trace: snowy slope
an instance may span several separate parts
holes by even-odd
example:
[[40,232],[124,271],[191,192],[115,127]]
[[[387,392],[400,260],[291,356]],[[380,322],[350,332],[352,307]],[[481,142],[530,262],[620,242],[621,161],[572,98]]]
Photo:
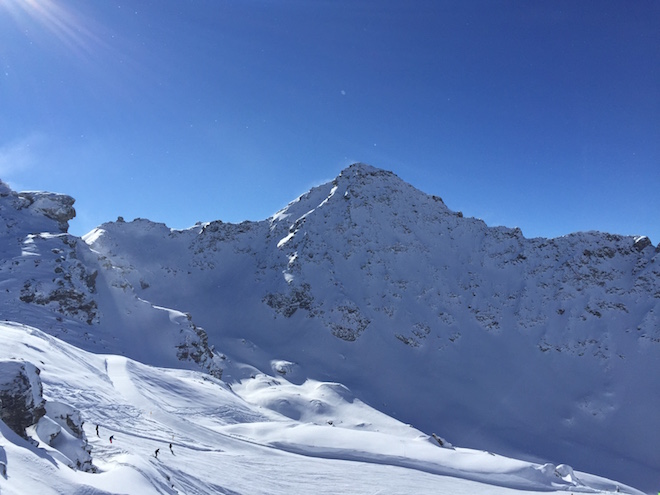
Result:
[[39,326],[52,335],[61,337],[74,344],[89,350],[128,355],[135,359],[163,366],[186,366],[196,368],[200,366],[215,375],[220,375],[219,357],[213,356],[204,342],[206,337],[202,329],[197,328],[187,315],[181,312],[158,307],[138,297],[124,278],[122,270],[113,266],[109,260],[95,253],[80,239],[66,233],[66,222],[76,214],[71,206],[73,200],[67,196],[44,193],[15,193],[0,182],[0,309],[3,319]]
[[[30,324],[90,352],[119,354],[152,366],[210,371],[238,390],[254,376],[274,375],[292,386],[321,382],[342,382],[357,399],[430,435],[434,432],[456,444],[544,462],[562,462],[652,491],[660,478],[659,430],[660,290],[656,251],[649,240],[590,232],[554,239],[525,239],[519,229],[493,228],[449,210],[440,198],[422,193],[390,173],[360,164],[345,170],[336,180],[311,190],[266,221],[233,225],[217,221],[179,232],[146,220],[106,223],[80,240],[62,232],[62,219],[24,220],[25,210],[14,207],[19,195],[7,190],[0,198],[2,217],[7,219],[0,299],[4,319]],[[305,421],[309,410],[288,399],[278,400],[279,385],[257,399],[293,421]],[[272,442],[283,450],[313,452],[303,441],[291,447],[275,433]],[[332,458],[335,447],[318,450]]]
[[[41,493],[46,494],[167,493],[286,494],[293,493],[469,494],[477,493],[497,495],[571,491],[575,493],[641,493],[623,485],[571,470],[568,466],[538,465],[478,451],[440,447],[434,439],[365,405],[340,384],[311,382],[298,386],[262,373],[233,387],[200,372],[150,367],[120,356],[91,354],[76,348],[38,330],[18,324],[5,323],[0,325],[3,340],[0,359],[16,357],[39,364],[46,404],[57,402],[79,409],[98,473],[88,473],[68,468],[60,451],[45,444],[31,445],[0,422],[0,456],[6,470],[0,481],[3,494]],[[293,420],[275,411],[283,407],[301,412],[301,420]]]

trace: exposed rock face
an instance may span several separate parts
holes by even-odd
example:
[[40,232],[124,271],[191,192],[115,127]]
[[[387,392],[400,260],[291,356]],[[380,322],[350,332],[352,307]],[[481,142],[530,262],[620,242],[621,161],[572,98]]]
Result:
[[303,284],[299,287],[292,287],[287,294],[278,293],[276,294],[268,294],[263,300],[268,306],[274,309],[277,313],[287,317],[293,316],[297,310],[302,309],[309,311],[312,307],[313,298],[309,293],[310,288],[308,284]]
[[0,181],[0,197],[5,197],[9,195],[13,192],[9,186],[1,180]]
[[9,428],[22,437],[36,444],[37,439],[58,451],[61,457],[71,468],[95,473],[96,469],[92,464],[91,448],[88,444],[83,428],[83,421],[79,411],[63,403],[45,401],[42,395],[42,386],[39,369],[29,362],[10,360],[1,360],[0,365],[0,418]]
[[193,323],[190,315],[186,315],[188,324],[181,329],[181,342],[176,345],[177,351],[177,357],[181,360],[189,360],[195,362],[203,368],[207,370],[210,375],[218,379],[222,379],[223,367],[218,363],[225,359],[223,355],[216,355],[212,347],[208,343],[208,336],[204,330]]
[[38,422],[46,413],[45,402],[42,396],[42,384],[39,376],[40,370],[30,363],[19,361],[0,361],[0,417],[14,432],[27,439],[25,428]]
[[[5,183],[0,180],[0,215],[5,221],[7,230],[26,233],[55,232],[66,233],[68,229],[68,222],[75,217],[76,213],[73,207],[75,199],[70,196],[56,193],[31,191],[21,192],[15,192]],[[2,215],[3,211],[12,210],[27,210],[28,215],[23,215],[20,222],[16,222],[11,215]]]
[[27,207],[37,213],[41,213],[48,218],[57,221],[59,227],[62,233],[66,233],[68,229],[68,222],[75,217],[76,213],[73,207],[75,199],[70,196],[61,194],[44,192],[26,192],[19,192],[19,197],[26,199],[28,203]]
[[633,246],[635,250],[639,252],[643,251],[646,247],[652,246],[652,242],[651,241],[648,237],[645,236],[635,237],[635,241]]
[[[84,322],[90,325],[98,320],[98,308],[95,299],[97,270],[89,268],[78,259],[78,239],[67,234],[54,235],[46,233],[40,234],[29,234],[21,242],[22,253],[29,254],[27,264],[33,264],[36,269],[32,271],[32,277],[25,280],[20,288],[20,301],[27,303],[51,307],[61,314]],[[16,272],[19,265],[12,265],[8,271]],[[0,263],[0,273],[4,269]],[[34,277],[38,274],[46,276]]]
[[39,439],[60,452],[71,468],[88,472],[96,472],[96,468],[92,463],[91,450],[83,429],[83,421],[80,412],[69,405],[58,402],[48,401],[45,406],[46,415],[40,419],[34,430]]

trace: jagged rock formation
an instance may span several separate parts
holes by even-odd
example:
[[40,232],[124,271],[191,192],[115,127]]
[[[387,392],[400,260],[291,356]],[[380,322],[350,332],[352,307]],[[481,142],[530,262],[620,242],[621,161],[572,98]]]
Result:
[[53,193],[35,192],[23,192],[19,194],[20,198],[26,200],[26,207],[37,213],[41,213],[48,218],[56,221],[61,232],[67,232],[68,228],[68,222],[75,217],[76,213],[73,207],[75,200],[71,196]]
[[[70,196],[62,194],[43,192],[15,192],[6,184],[0,180],[0,217],[4,220],[7,233],[29,233],[52,232],[66,233],[68,229],[68,222],[75,217],[76,213],[73,207],[75,200]],[[2,214],[10,209],[25,210],[27,214],[20,217],[20,222],[15,221],[13,213]],[[51,225],[57,226],[54,230]]]
[[209,346],[208,337],[204,329],[194,324],[190,315],[185,314],[188,326],[181,329],[182,338],[179,344],[175,346],[177,350],[177,357],[184,361],[189,360],[198,364],[202,368],[207,370],[209,374],[218,379],[222,378],[223,369],[218,363],[218,359],[222,361],[226,359],[225,355],[215,353],[213,346]]
[[[98,320],[98,307],[94,297],[96,290],[95,283],[98,273],[97,269],[90,270],[78,259],[77,250],[77,239],[64,233],[55,237],[47,234],[29,234],[23,240],[22,245],[23,253],[30,253],[34,255],[33,262],[38,275],[25,280],[21,289],[19,299],[23,302],[41,305],[50,307],[62,315],[72,317],[90,325]],[[48,274],[53,278],[47,279]],[[8,271],[13,271],[11,266]]]

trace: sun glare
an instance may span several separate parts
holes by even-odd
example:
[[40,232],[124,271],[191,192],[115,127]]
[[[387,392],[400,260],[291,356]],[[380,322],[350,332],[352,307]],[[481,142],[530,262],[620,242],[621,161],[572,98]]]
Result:
[[69,50],[75,54],[81,55],[90,52],[93,44],[97,41],[97,37],[88,27],[89,23],[82,19],[81,15],[57,2],[52,0],[0,0],[0,12],[5,11],[12,17],[15,24],[23,30],[34,24],[43,29],[41,33],[47,33],[53,36]]

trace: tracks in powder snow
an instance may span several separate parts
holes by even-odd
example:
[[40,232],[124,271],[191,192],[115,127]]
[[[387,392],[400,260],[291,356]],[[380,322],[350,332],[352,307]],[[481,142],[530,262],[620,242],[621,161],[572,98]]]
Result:
[[160,443],[171,444],[193,450],[222,452],[222,449],[211,445],[199,445],[200,439],[211,439],[222,434],[206,428],[201,427],[177,415],[169,413],[162,409],[161,405],[147,398],[145,394],[136,384],[137,380],[132,377],[136,375],[137,366],[126,358],[119,356],[107,356],[106,361],[106,367],[108,375],[116,391],[130,404],[136,408],[141,416],[141,421],[138,422],[140,431],[126,429],[119,429],[122,433],[135,437]]
[[154,448],[166,446],[164,452],[170,443],[175,447],[201,452],[212,452],[221,453],[226,451],[219,445],[231,446],[233,451],[240,451],[249,446],[271,450],[281,450],[273,446],[265,445],[245,437],[220,432],[213,428],[205,427],[185,418],[180,414],[172,413],[165,410],[172,405],[157,402],[158,395],[149,391],[149,377],[140,375],[139,365],[124,357],[115,355],[106,357],[106,372],[114,388],[132,407],[136,408],[137,418],[130,418],[131,428],[117,426],[111,429],[115,432],[142,439],[152,443]]
[[[237,432],[230,433],[224,427],[235,424],[238,416],[230,414],[233,407],[242,408],[241,401],[221,386],[190,378],[182,372],[149,367],[120,356],[106,356],[105,370],[115,392],[113,408],[124,413],[106,430],[116,436],[114,444],[94,438],[93,444],[100,460],[119,465],[144,467],[146,462],[163,475],[158,478],[175,481],[178,487],[186,484],[185,465],[207,465],[209,473],[215,473],[219,464],[225,466],[236,466],[246,461],[260,464],[258,452],[277,453],[282,459],[311,464],[317,458],[340,462],[354,462],[374,469],[384,466],[508,488],[524,490],[536,489],[547,490],[560,489],[596,493],[587,487],[543,478],[535,467],[519,461],[501,458],[496,464],[497,473],[490,472],[495,457],[487,453],[457,450],[449,453],[432,446],[433,452],[429,454],[420,451],[419,456],[410,458],[382,451],[374,444],[371,450],[355,443],[354,435],[330,441],[325,446],[310,443],[312,425],[270,424],[271,428],[283,428],[288,431],[276,440],[268,435],[269,427],[264,423],[276,419],[255,415],[261,425],[247,426],[241,431],[265,433],[266,444]],[[314,432],[313,438],[323,439],[328,432]],[[221,405],[227,416],[217,412]],[[168,449],[170,443],[175,447],[171,455]],[[215,475],[211,474],[208,482],[215,482]],[[157,462],[153,453],[160,448]]]

